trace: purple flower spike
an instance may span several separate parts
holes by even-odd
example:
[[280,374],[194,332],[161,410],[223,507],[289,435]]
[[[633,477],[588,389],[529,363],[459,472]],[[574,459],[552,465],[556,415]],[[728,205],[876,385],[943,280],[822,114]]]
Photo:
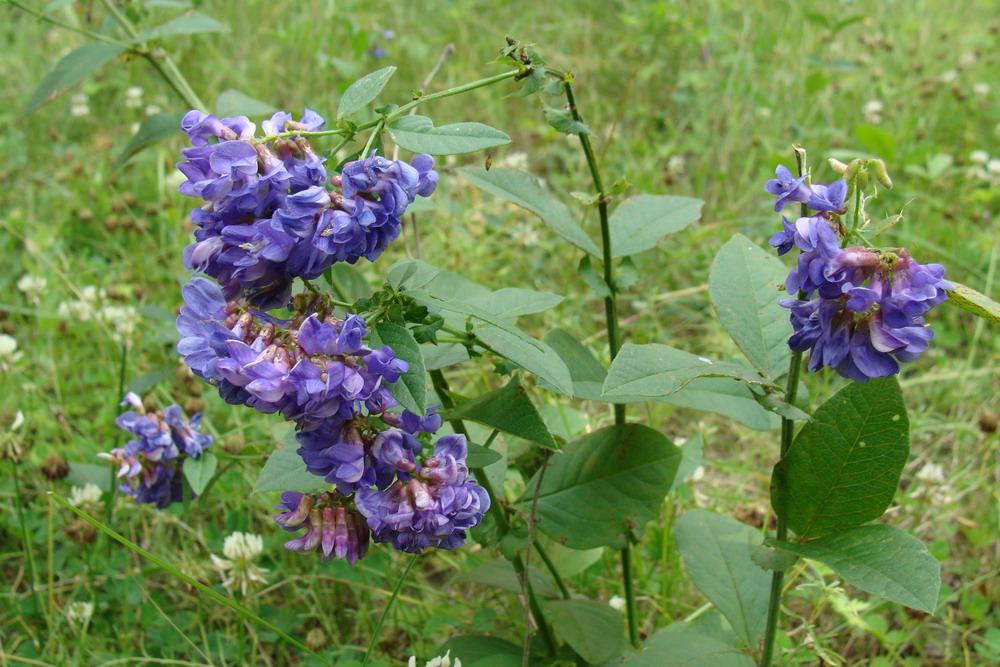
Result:
[[334,558],[345,560],[352,565],[366,555],[370,540],[370,535],[365,519],[354,510],[345,505],[346,499],[333,493],[301,494],[294,492],[282,493],[283,502],[276,507],[289,511],[275,516],[275,521],[285,530],[297,530],[306,527],[307,533],[284,544],[287,549],[301,553],[322,552],[324,562]]

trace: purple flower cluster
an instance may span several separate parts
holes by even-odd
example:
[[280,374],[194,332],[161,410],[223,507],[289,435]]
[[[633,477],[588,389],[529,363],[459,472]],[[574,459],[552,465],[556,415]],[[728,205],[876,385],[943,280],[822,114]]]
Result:
[[466,537],[466,531],[479,523],[491,504],[485,490],[470,478],[466,463],[467,443],[464,435],[445,435],[438,440],[432,456],[419,464],[414,461],[411,451],[392,442],[385,444],[378,456],[396,460],[399,478],[385,489],[363,488],[355,492],[356,509],[366,518],[376,543],[391,542],[396,549],[411,553],[418,553],[429,547],[452,549],[462,546]]
[[199,432],[201,414],[196,414],[189,420],[185,419],[181,407],[173,404],[161,411],[147,413],[139,397],[130,391],[121,405],[131,405],[134,409],[124,413],[117,418],[116,425],[135,436],[122,448],[115,448],[98,456],[119,466],[117,478],[125,478],[125,482],[120,488],[141,503],[154,503],[161,509],[182,499],[182,479],[181,465],[184,457],[197,458],[213,443],[213,436]]
[[243,294],[250,303],[265,308],[285,306],[289,298],[293,278],[315,279],[336,261],[354,263],[363,256],[373,262],[399,234],[403,215],[416,196],[431,196],[439,178],[430,155],[417,155],[410,164],[375,156],[345,164],[341,174],[329,178],[324,163],[302,136],[271,138],[283,133],[320,131],[326,121],[309,109],[297,123],[288,113],[280,112],[261,124],[266,137],[255,139],[256,126],[244,116],[221,119],[193,110],[184,116],[182,126],[193,146],[182,151],[186,160],[177,166],[188,179],[180,185],[180,193],[204,200],[206,205],[192,211],[192,221],[196,224],[195,241],[184,250],[185,266],[200,270],[219,281],[228,300]]
[[953,288],[944,278],[945,268],[938,264],[921,265],[904,249],[883,250],[858,247],[841,248],[837,231],[848,185],[842,180],[829,185],[805,186],[804,178],[794,179],[785,167],[779,166],[774,180],[767,182],[766,191],[778,196],[777,211],[790,202],[804,203],[816,212],[810,217],[800,217],[793,223],[783,217],[783,229],[768,241],[781,255],[796,247],[802,252],[786,280],[786,291],[799,297],[778,301],[789,310],[794,332],[787,344],[797,352],[810,351],[809,370],[815,371],[825,366],[833,368],[843,376],[862,383],[872,378],[891,376],[899,371],[899,362],[912,361],[927,349],[933,333],[922,316],[931,308],[947,299],[947,290]]
[[176,324],[183,337],[177,348],[196,375],[218,386],[221,395],[229,404],[245,404],[265,413],[280,413],[303,431],[318,430],[330,420],[341,422],[354,418],[363,404],[371,414],[380,413],[396,404],[387,385],[396,381],[409,367],[386,345],[374,351],[364,345],[367,329],[364,319],[354,314],[341,321],[330,317],[322,321],[314,314],[288,322],[273,319],[260,312],[243,311],[236,302],[227,303],[220,288],[206,278],[196,277],[182,289],[185,300]]

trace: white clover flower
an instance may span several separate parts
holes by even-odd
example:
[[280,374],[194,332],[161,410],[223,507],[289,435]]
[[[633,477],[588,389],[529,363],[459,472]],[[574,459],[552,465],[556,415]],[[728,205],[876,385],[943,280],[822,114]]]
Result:
[[988,161],[985,166],[986,171],[991,175],[996,176],[1000,176],[1000,159],[995,158]]
[[146,116],[152,116],[161,113],[162,109],[158,105],[150,104],[145,107],[144,112]]
[[868,123],[877,124],[881,123],[884,106],[882,102],[878,100],[870,100],[863,106],[862,111]]
[[626,601],[623,597],[616,595],[612,596],[608,602],[609,606],[617,611],[622,612],[626,607]]
[[89,104],[89,97],[84,93],[76,93],[71,98],[70,114],[76,117],[88,116],[90,112]]
[[94,608],[94,603],[90,602],[71,602],[65,607],[64,611],[68,619],[73,623],[81,625],[86,625],[90,620],[93,614]]
[[97,315],[99,319],[114,328],[113,338],[119,342],[126,339],[130,339],[134,333],[136,326],[140,320],[140,316],[134,307],[130,306],[110,305],[105,305],[98,310]]
[[972,151],[969,155],[969,159],[970,163],[977,165],[986,165],[990,158],[988,153],[983,150]]
[[956,69],[951,69],[941,74],[940,77],[941,82],[946,83],[951,83],[958,79],[959,73]]
[[7,334],[0,334],[0,372],[5,372],[10,371],[13,367],[22,357],[22,352],[18,350],[18,343],[15,338]]
[[940,484],[945,480],[945,476],[943,466],[933,463],[926,463],[916,475],[916,479],[926,484]]
[[84,487],[72,486],[69,500],[69,504],[75,507],[81,507],[87,505],[95,505],[100,502],[102,495],[100,488],[96,484],[88,483]]
[[505,155],[498,161],[497,166],[509,168],[529,169],[529,164],[528,155],[526,152],[517,152],[512,152]]
[[[455,658],[453,664],[450,655],[450,649],[444,656],[436,657],[426,663],[426,667],[450,667],[454,664],[454,667],[461,667],[461,661],[457,658]],[[411,656],[407,663],[407,667],[417,667],[417,659],[415,656]]]
[[675,154],[670,157],[667,162],[667,171],[672,174],[677,175],[681,175],[686,173],[686,157],[680,154]]
[[975,83],[972,89],[975,94],[980,96],[984,96],[988,95],[990,91],[990,87],[988,83],[983,82]]
[[39,297],[44,293],[47,282],[45,278],[40,276],[36,276],[31,274],[24,274],[17,282],[18,289],[25,294],[26,298],[31,302],[37,304],[39,303]]
[[261,536],[250,533],[235,532],[225,538],[223,545],[223,555],[227,558],[220,558],[214,554],[210,555],[213,565],[223,580],[222,584],[226,589],[231,591],[238,588],[244,596],[253,583],[267,583],[264,575],[268,570],[257,566],[255,560],[263,552],[263,542]]
[[962,54],[959,58],[958,63],[959,68],[963,69],[967,69],[975,65],[978,59],[976,54],[973,52],[967,52]]
[[57,308],[57,314],[60,318],[84,322],[91,320],[93,313],[92,309],[86,302],[78,300],[60,302]]

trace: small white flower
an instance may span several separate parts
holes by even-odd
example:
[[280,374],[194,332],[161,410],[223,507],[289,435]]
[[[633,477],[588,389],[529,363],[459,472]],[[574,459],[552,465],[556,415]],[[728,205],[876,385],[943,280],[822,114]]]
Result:
[[89,103],[89,97],[84,93],[75,93],[70,99],[71,104],[70,109],[71,116],[80,117],[89,115],[90,111],[88,103]]
[[68,619],[73,623],[84,625],[88,623],[93,614],[94,608],[94,603],[90,602],[71,602],[65,607],[64,611]]
[[152,116],[161,113],[162,109],[158,105],[150,104],[145,107],[144,112],[146,116]]
[[40,276],[36,276],[31,274],[24,274],[17,282],[17,286],[20,291],[24,293],[28,300],[35,304],[39,303],[39,296],[44,293],[47,282],[45,278]]
[[528,155],[526,152],[512,152],[503,156],[498,162],[497,166],[512,168],[528,169],[529,165]]
[[959,74],[958,70],[953,69],[945,72],[940,75],[940,80],[944,83],[952,83],[958,78]]
[[967,69],[971,67],[976,64],[978,58],[975,53],[971,52],[966,52],[960,56],[958,61],[958,65],[960,69]]
[[764,120],[772,118],[773,113],[772,109],[767,107],[758,107],[755,112],[757,117]]
[[436,657],[429,661],[426,665],[426,667],[451,667],[453,663],[455,667],[461,667],[461,662],[458,658],[454,659],[454,664],[450,658],[450,649],[444,656]]
[[699,482],[704,478],[705,474],[705,470],[704,466],[700,465],[692,472],[689,478],[692,482]]
[[24,416],[22,411],[18,410],[13,420],[9,429],[12,432],[17,431],[24,423]]
[[991,175],[996,176],[1000,176],[1000,159],[995,158],[988,161],[985,166],[987,172]]
[[229,590],[238,588],[245,597],[249,587],[254,583],[267,583],[264,575],[268,570],[258,567],[254,562],[263,550],[263,542],[260,536],[250,533],[235,532],[225,538],[223,545],[223,553],[226,558],[220,558],[214,554],[210,555],[213,564],[223,581],[223,586]]
[[884,109],[884,106],[882,102],[878,100],[870,100],[864,105],[862,111],[868,123],[877,124],[882,121],[882,113]]
[[72,487],[69,500],[70,506],[79,507],[86,505],[95,505],[101,501],[102,492],[96,484],[88,483],[84,487],[74,486]]
[[686,157],[680,154],[675,154],[670,157],[667,162],[667,170],[670,174],[681,175],[686,173]]
[[926,463],[916,475],[916,479],[927,484],[941,484],[945,479],[944,469],[941,465],[933,463]]
[[617,595],[613,595],[610,599],[608,603],[610,607],[620,612],[624,611],[626,606],[626,599]]
[[129,108],[140,108],[142,105],[142,101],[143,89],[138,86],[132,86],[127,88],[125,92],[126,97],[125,102],[125,106]]
[[983,150],[972,151],[969,155],[969,160],[972,164],[979,165],[986,165],[990,158],[988,153]]
[[6,372],[12,369],[14,365],[22,358],[22,352],[18,350],[18,343],[16,339],[8,334],[0,334],[0,372]]
[[980,96],[984,96],[988,95],[990,91],[990,87],[988,83],[983,82],[975,83],[972,89],[975,94]]
[[134,307],[129,306],[111,305],[105,305],[98,310],[97,315],[100,320],[113,327],[115,331],[113,337],[119,342],[125,339],[130,339],[134,333],[136,326],[140,320],[140,316]]

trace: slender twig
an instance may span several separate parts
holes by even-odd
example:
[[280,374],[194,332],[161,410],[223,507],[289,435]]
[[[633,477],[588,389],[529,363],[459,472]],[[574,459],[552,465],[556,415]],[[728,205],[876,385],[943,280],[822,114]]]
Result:
[[68,31],[83,35],[94,40],[128,49],[130,44],[105,35],[77,27],[57,20],[41,11],[35,10],[26,6],[22,3],[15,0],[7,0],[8,4],[30,15],[39,20]]
[[28,530],[24,514],[19,476],[19,464],[12,456],[10,460],[13,476],[15,495],[15,505],[22,536],[29,573],[29,585],[33,595],[36,612],[42,614],[44,609],[38,585],[37,573],[31,536]]
[[385,609],[379,619],[370,640],[369,645],[362,663],[362,667],[366,667],[370,660],[385,620],[388,616],[395,601],[410,571],[418,558],[419,554],[413,554],[409,560],[404,571],[396,585],[388,601]]
[[[617,290],[614,279],[614,271],[608,210],[608,198],[604,189],[597,160],[587,133],[578,134],[598,199],[598,209],[601,231],[603,270],[603,277],[609,294],[605,297],[605,311],[610,359],[614,360],[620,348],[619,325],[616,303]],[[633,647],[639,647],[638,623],[633,582],[630,544],[626,543],[621,551],[623,580],[627,611],[629,639]],[[577,107],[573,93],[571,76],[563,76],[567,101],[573,119],[582,124],[583,120]],[[615,425],[622,426],[626,424],[625,404],[613,404]]]

